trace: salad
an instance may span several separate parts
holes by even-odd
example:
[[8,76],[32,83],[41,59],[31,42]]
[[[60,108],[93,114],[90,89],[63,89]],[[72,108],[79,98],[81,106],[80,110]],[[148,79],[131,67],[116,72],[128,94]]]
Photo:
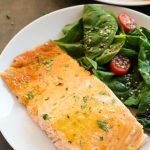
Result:
[[150,132],[150,30],[143,27],[138,26],[133,18],[126,13],[122,12],[117,16],[112,12],[108,11],[97,5],[90,4],[84,6],[83,14],[80,19],[70,24],[66,25],[63,29],[64,37],[54,41],[67,52],[67,53],[73,57],[79,62],[81,66],[88,70],[95,75],[107,85],[126,106],[136,109],[136,117],[139,122],[143,125],[145,131]]

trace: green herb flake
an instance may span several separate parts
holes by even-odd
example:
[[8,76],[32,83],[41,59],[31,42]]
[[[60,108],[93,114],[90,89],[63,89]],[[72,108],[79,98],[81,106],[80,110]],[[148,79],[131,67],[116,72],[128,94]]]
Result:
[[49,97],[48,97],[44,99],[45,101],[49,100]]
[[59,82],[55,84],[57,85],[55,86],[60,86],[64,84],[60,82]]
[[49,118],[48,114],[43,114],[42,117],[44,120],[49,120]]
[[82,110],[86,108],[87,104],[85,103],[81,105],[81,108]]
[[70,119],[70,117],[67,113],[67,118]]
[[64,67],[69,67],[69,64],[65,64]]
[[11,18],[12,17],[8,14],[6,14],[6,17],[9,21]]
[[67,92],[69,88],[67,87],[65,89]]
[[111,125],[110,124],[109,129],[112,129],[114,127]]
[[29,91],[27,94],[27,98],[30,99],[30,100],[34,98],[34,96],[32,92],[33,91]]
[[67,142],[71,144],[72,142],[73,141],[69,141]]
[[64,79],[58,76],[57,78],[60,80],[62,80]]
[[100,141],[103,141],[104,139],[104,137],[103,136],[99,136]]
[[79,99],[79,97],[75,95],[74,94],[73,98],[75,101]]
[[89,108],[89,112],[92,112],[92,108],[90,106]]
[[48,65],[50,62],[47,60],[43,61],[44,66],[45,65]]
[[64,95],[60,97],[61,99],[65,97]]
[[108,132],[108,127],[106,123],[106,122],[98,120],[96,120],[96,122],[100,128],[106,132]]
[[10,73],[8,73],[7,76],[8,77],[12,78],[13,76],[14,78],[14,74]]
[[84,96],[83,99],[84,102],[86,103],[88,99],[88,96]]
[[105,95],[107,94],[103,91],[100,91],[99,94],[101,95]]
[[84,141],[80,140],[80,146],[82,146],[86,143]]

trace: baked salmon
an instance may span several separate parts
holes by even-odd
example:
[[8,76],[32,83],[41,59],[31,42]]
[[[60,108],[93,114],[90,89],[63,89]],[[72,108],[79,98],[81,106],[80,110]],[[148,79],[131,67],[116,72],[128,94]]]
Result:
[[11,91],[17,96],[18,100],[26,106],[28,112],[34,121],[36,121],[39,125],[47,134],[53,142],[58,150],[137,150],[143,143],[145,136],[143,132],[142,125],[138,123],[135,117],[130,112],[106,85],[88,71],[81,67],[79,65],[76,60],[73,59],[62,50],[54,43],[50,41],[33,49],[15,57],[11,65],[1,76],[7,84]]

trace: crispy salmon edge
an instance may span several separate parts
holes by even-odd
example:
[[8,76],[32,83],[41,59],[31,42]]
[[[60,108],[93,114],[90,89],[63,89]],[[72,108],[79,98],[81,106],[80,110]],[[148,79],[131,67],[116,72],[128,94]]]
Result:
[[[60,136],[60,134],[56,131],[54,129],[47,121],[43,121],[43,119],[39,118],[31,111],[26,106],[27,110],[27,111],[32,119],[33,120],[38,124],[43,131],[45,131],[49,138],[50,138],[57,149],[58,150],[80,150],[80,148],[79,147],[75,147],[70,144],[67,140]],[[150,139],[143,131],[142,137],[143,135],[143,139],[140,140],[138,145],[139,145],[137,149],[138,149],[144,145],[148,142],[150,141]],[[122,105],[122,103],[110,89],[101,81],[99,82],[102,82],[106,87],[106,89],[111,96],[116,97],[114,98],[118,100],[118,103],[119,101]],[[56,46],[60,47],[57,45],[52,41],[51,40],[47,42],[44,43],[49,43],[55,46]],[[5,70],[4,73],[0,73],[0,77],[4,80],[5,74]],[[31,51],[37,50],[35,49],[39,47],[44,44],[41,44],[41,45],[34,47],[36,48],[31,49]],[[22,101],[20,100],[18,101],[22,103]],[[92,76],[96,77],[93,75],[92,75]],[[23,53],[25,53],[24,51]]]

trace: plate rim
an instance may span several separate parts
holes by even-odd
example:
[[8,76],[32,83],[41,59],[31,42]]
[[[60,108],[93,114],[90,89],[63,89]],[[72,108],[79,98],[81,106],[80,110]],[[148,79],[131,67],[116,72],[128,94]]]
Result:
[[[16,38],[18,36],[28,28],[37,22],[39,22],[41,19],[46,17],[49,16],[62,12],[61,13],[64,11],[72,9],[79,8],[84,6],[84,4],[80,4],[82,5],[78,5],[66,7],[59,9],[56,10],[49,13],[34,20],[29,23],[20,30],[11,38],[3,49],[2,53],[0,55],[0,62],[1,60],[1,59],[5,53],[7,48],[10,46],[8,45],[11,45]],[[145,17],[150,20],[150,16],[147,15],[141,12],[128,8],[117,6],[110,5],[106,4],[98,4],[94,3],[96,4],[92,3],[95,5],[98,5],[103,7],[103,6],[107,8],[108,7],[113,7],[114,9],[117,8],[123,9],[137,14],[137,15],[139,14]],[[7,137],[3,131],[3,130],[0,126],[0,131],[4,138],[11,147],[15,150],[17,150],[13,144],[12,145],[12,141],[11,143],[8,137],[7,139]],[[4,118],[7,117],[6,115]],[[1,123],[1,119],[0,121]]]
[[129,4],[120,2],[120,3],[113,2],[110,0],[109,2],[104,0],[96,0],[94,1],[101,2],[108,4],[111,4],[119,6],[119,5],[122,6],[143,6],[150,5],[150,2],[136,3],[137,4],[133,3]]

